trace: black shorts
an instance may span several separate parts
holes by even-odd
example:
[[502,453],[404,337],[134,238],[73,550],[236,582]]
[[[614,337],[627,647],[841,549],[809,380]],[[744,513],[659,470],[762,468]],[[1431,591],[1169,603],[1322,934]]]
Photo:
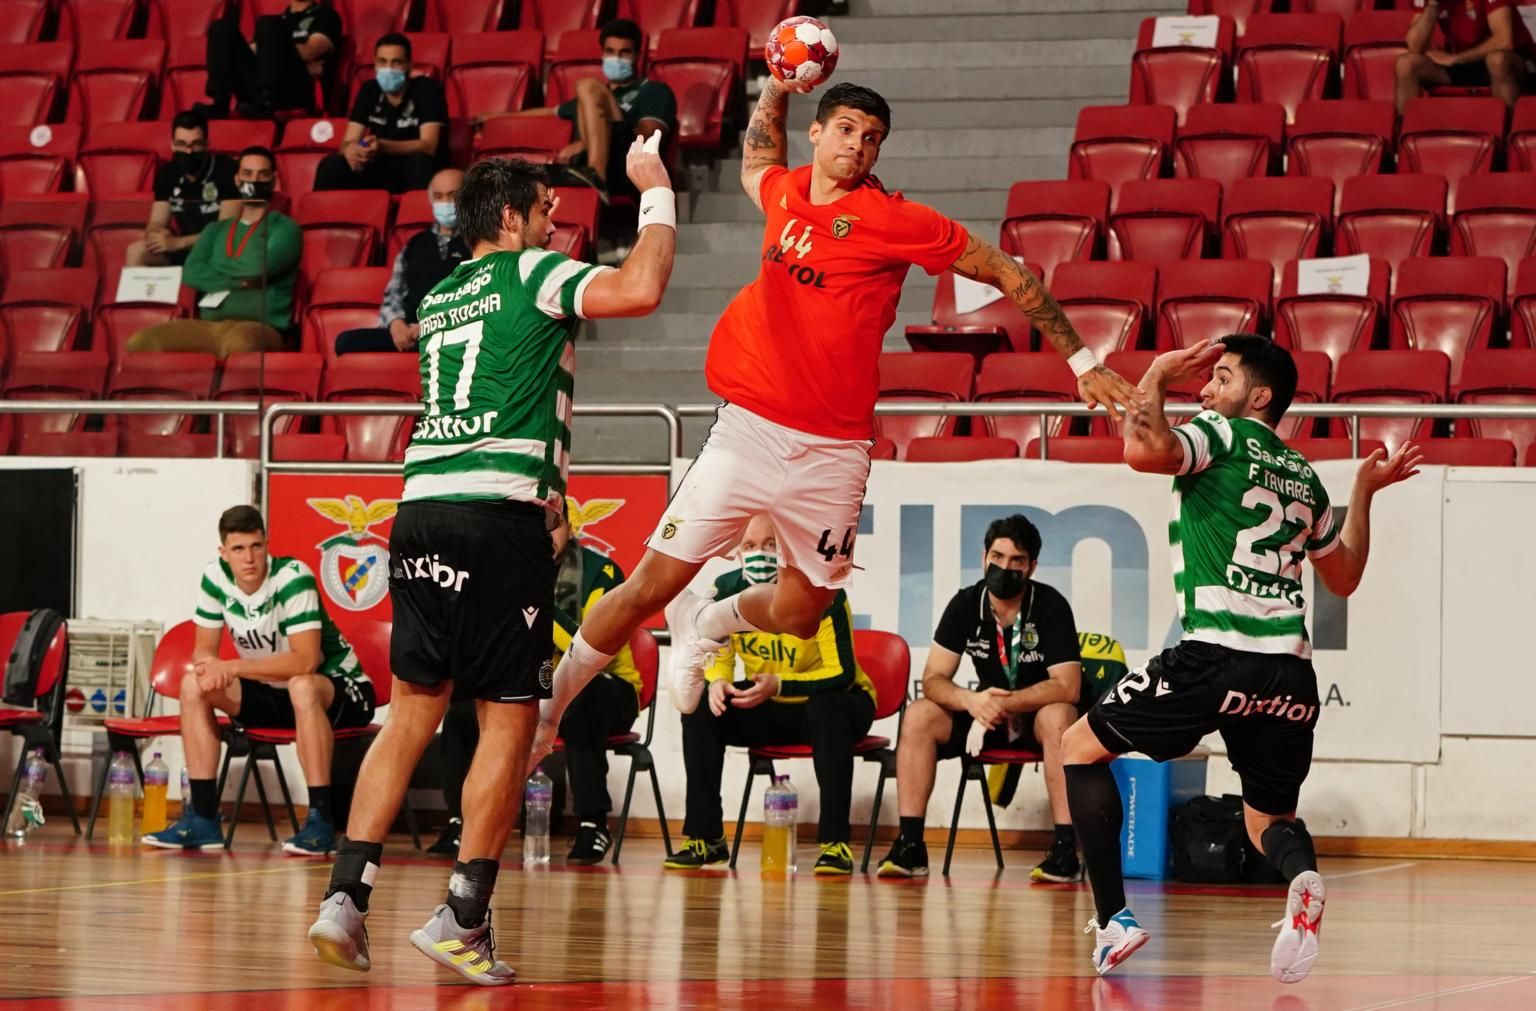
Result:
[[1123,676],[1088,712],[1089,724],[1106,750],[1119,754],[1137,750],[1160,762],[1188,754],[1206,734],[1220,730],[1231,762],[1241,779],[1243,799],[1254,809],[1270,815],[1285,815],[1295,811],[1300,788],[1310,769],[1314,731],[1320,706],[1316,677],[1311,661],[1290,655],[1247,652],[1196,641],[1185,641],[1153,658],[1148,664]]
[[391,670],[403,681],[431,688],[450,678],[454,683],[454,698],[506,702],[523,702],[549,698],[552,679],[554,582],[556,570],[544,507],[523,502],[444,502],[427,500],[402,502],[392,527],[390,547],[390,587],[393,611]]
[[1482,59],[1473,62],[1458,64],[1444,68],[1448,74],[1452,86],[1466,88],[1490,86],[1491,80],[1485,63]]
[[[241,726],[256,729],[295,729],[295,716],[290,691],[276,687],[270,682],[240,678],[240,712],[235,719]],[[346,729],[367,726],[373,718],[376,703],[373,685],[367,678],[331,677],[335,695],[326,713],[332,729]]]

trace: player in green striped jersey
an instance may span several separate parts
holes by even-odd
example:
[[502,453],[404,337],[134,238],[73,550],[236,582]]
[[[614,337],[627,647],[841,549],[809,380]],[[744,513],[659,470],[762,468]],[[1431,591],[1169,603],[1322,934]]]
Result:
[[[1175,586],[1184,636],[1178,645],[1124,676],[1064,737],[1068,798],[1095,898],[1093,963],[1101,975],[1113,969],[1149,939],[1125,903],[1120,861],[1121,797],[1107,761],[1134,750],[1164,762],[1187,753],[1208,733],[1220,731],[1242,785],[1246,829],[1253,843],[1290,882],[1287,909],[1271,954],[1271,974],[1284,984],[1301,981],[1316,961],[1325,894],[1311,838],[1295,816],[1300,787],[1309,772],[1319,699],[1305,623],[1301,562],[1310,557],[1324,586],[1345,596],[1358,588],[1370,548],[1370,509],[1376,491],[1415,475],[1422,453],[1408,441],[1389,457],[1379,449],[1363,462],[1354,481],[1347,518],[1337,525],[1326,491],[1310,464],[1275,432],[1296,391],[1297,369],[1288,351],[1259,335],[1239,334],[1161,355],[1140,381],[1140,397],[1124,426],[1125,461],[1137,471],[1174,475],[1173,515],[1169,528]],[[1170,382],[1212,374],[1201,394],[1203,412],[1179,428],[1170,428],[1164,412]]]
[[424,410],[406,454],[404,496],[391,531],[392,669],[395,678],[389,717],[362,765],[345,839],[338,850],[331,883],[309,935],[323,961],[360,972],[370,969],[364,918],[386,835],[417,762],[443,719],[451,698],[475,700],[480,740],[463,786],[460,845],[446,900],[410,939],[427,957],[481,986],[513,983],[516,972],[495,958],[488,911],[502,853],[517,814],[540,699],[550,697],[555,575],[550,529],[563,505],[570,452],[575,332],[580,319],[646,315],[659,304],[670,276],[675,246],[675,198],[658,151],[661,133],[646,141],[637,140],[626,158],[629,177],[641,193],[638,237],[622,268],[588,265],[548,250],[556,201],[541,169],[519,160],[492,158],[471,166],[458,193],[458,226],[472,254],[420,304],[420,358]]

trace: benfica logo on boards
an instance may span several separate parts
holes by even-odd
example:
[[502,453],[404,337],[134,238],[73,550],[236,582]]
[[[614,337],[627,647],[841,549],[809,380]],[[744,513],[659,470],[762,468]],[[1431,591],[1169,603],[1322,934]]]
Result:
[[398,505],[396,499],[379,499],[369,503],[355,495],[347,495],[345,499],[319,498],[306,499],[306,503],[319,514],[345,527],[344,531],[321,542],[317,547],[322,553],[320,568],[321,582],[330,600],[342,608],[353,611],[366,611],[378,603],[388,591],[388,546],[385,540],[371,532],[371,527],[395,515]]

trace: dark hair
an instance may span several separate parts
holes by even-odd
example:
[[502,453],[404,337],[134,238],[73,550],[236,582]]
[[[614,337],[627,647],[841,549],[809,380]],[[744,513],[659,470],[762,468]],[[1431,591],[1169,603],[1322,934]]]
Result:
[[208,125],[206,117],[200,112],[193,110],[185,110],[175,114],[171,122],[172,134],[177,129],[197,130],[202,132],[206,138],[208,131]]
[[251,145],[240,151],[236,161],[236,165],[246,157],[254,155],[264,157],[275,172],[276,167],[275,154],[268,148],[261,145]]
[[622,18],[616,18],[608,22],[601,27],[599,39],[600,45],[610,38],[619,38],[632,42],[638,52],[641,47],[643,35],[637,23],[631,20]]
[[392,32],[382,35],[377,41],[375,47],[375,53],[381,48],[388,46],[397,46],[404,49],[407,61],[412,60],[412,47],[410,39],[404,34],[396,32]]
[[265,535],[266,530],[263,518],[259,510],[249,505],[237,505],[226,510],[221,514],[218,525],[218,530],[221,543],[232,533],[257,533]]
[[1237,355],[1251,385],[1268,387],[1273,397],[1266,411],[1266,420],[1272,425],[1279,422],[1292,403],[1298,380],[1297,368],[1290,352],[1267,337],[1249,333],[1237,333],[1220,338],[1227,352]]
[[466,173],[457,197],[459,231],[466,245],[472,250],[479,242],[495,242],[501,234],[503,213],[509,207],[527,221],[539,196],[539,186],[548,184],[547,173],[540,167],[518,158],[492,157],[475,162]]
[[824,92],[817,107],[815,120],[825,127],[838,108],[849,108],[861,111],[880,120],[889,134],[891,126],[890,107],[886,100],[874,90],[852,83],[838,83]]
[[984,548],[988,550],[998,538],[1009,538],[1015,545],[1029,555],[1032,560],[1038,560],[1042,544],[1040,532],[1035,525],[1020,513],[993,520],[987,528],[984,539]]

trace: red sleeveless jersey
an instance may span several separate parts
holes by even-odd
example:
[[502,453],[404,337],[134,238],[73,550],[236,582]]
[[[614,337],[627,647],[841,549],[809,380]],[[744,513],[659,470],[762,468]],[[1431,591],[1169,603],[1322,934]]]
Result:
[[786,427],[827,438],[864,439],[873,437],[873,408],[879,390],[878,362],[885,333],[894,321],[903,281],[913,263],[933,275],[945,271],[965,252],[966,230],[933,210],[886,191],[874,177],[831,204],[811,205],[808,196],[812,169],[807,166],[792,170],[773,166],[761,176],[760,196],[766,219],[760,274],[731,301],[713,332],[705,364],[709,388],[723,399]]

